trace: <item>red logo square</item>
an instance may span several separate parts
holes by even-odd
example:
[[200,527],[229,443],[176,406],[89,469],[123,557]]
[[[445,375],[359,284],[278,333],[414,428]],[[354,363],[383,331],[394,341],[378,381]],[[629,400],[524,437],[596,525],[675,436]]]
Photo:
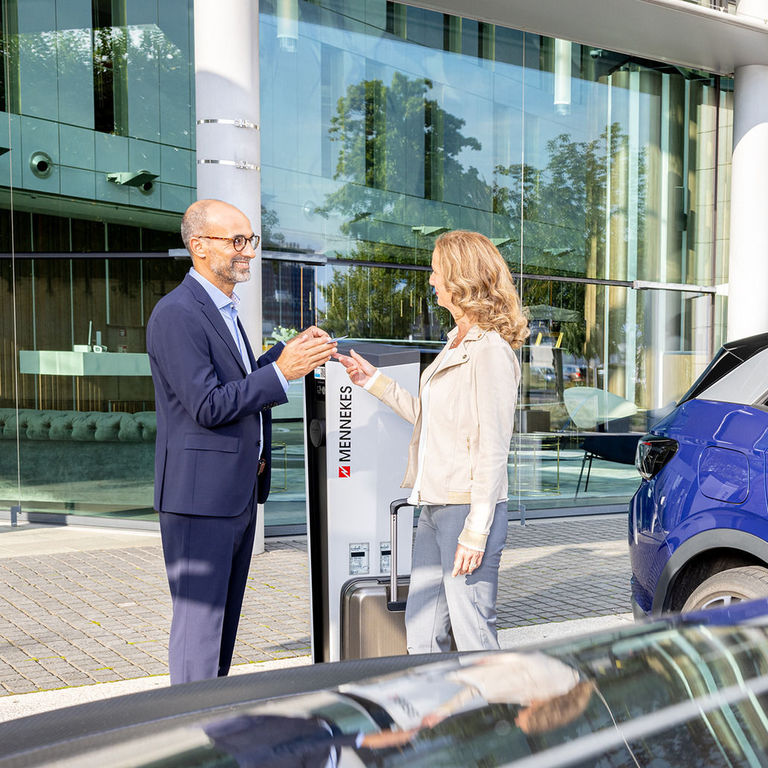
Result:
[[338,478],[350,478],[350,465],[343,466],[341,464],[338,469]]

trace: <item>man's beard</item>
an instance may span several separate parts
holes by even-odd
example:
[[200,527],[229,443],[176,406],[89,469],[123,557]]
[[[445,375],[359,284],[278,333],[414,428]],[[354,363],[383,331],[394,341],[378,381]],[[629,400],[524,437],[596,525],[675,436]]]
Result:
[[233,260],[227,265],[216,265],[212,270],[217,276],[229,282],[238,283],[249,281],[251,276],[250,269],[250,262],[248,265],[248,269],[245,271],[238,270]]

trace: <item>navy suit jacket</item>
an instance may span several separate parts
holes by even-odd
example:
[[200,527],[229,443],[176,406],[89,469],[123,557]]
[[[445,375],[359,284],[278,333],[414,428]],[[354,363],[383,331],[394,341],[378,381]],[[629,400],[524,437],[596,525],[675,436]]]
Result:
[[[181,284],[159,301],[152,313],[147,326],[147,345],[156,397],[157,427],[154,504],[157,511],[197,515],[234,516],[243,512],[250,501],[256,485],[259,504],[265,501],[269,491],[271,463],[271,408],[287,401],[286,393],[272,364],[283,350],[283,344],[277,344],[256,360],[241,326],[252,370],[248,375],[233,338],[219,310],[199,283],[188,274]],[[260,447],[259,414],[263,421],[265,472],[257,476]]]

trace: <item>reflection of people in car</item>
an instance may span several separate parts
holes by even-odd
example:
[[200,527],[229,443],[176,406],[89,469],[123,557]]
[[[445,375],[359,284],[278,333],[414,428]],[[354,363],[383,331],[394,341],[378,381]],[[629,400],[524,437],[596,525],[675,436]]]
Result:
[[450,649],[450,628],[459,650],[497,649],[496,604],[499,564],[507,529],[507,465],[520,369],[514,349],[521,346],[529,331],[509,269],[495,246],[483,234],[456,230],[440,236],[435,243],[430,284],[434,287],[438,304],[448,309],[457,324],[437,358],[422,374],[418,399],[357,354],[337,355],[355,384],[362,386],[414,425],[404,486],[414,488],[408,502],[422,507],[414,547],[411,579],[406,611],[407,648],[410,653],[445,651]]
[[521,704],[514,723],[525,733],[538,733],[560,727],[572,721],[584,711],[590,700],[594,685],[591,681],[582,679],[578,671],[559,660],[541,653],[504,652],[474,660],[468,665],[446,673],[445,679],[460,683],[464,686],[450,699],[423,718],[421,724],[424,729],[433,727],[450,715],[491,704]]
[[413,731],[384,731],[368,734],[358,733],[344,733],[331,721],[318,717],[294,717],[279,715],[240,715],[211,723],[203,729],[216,748],[225,752],[241,768],[335,768],[338,764],[342,747],[363,747],[371,749],[398,746],[412,739]]

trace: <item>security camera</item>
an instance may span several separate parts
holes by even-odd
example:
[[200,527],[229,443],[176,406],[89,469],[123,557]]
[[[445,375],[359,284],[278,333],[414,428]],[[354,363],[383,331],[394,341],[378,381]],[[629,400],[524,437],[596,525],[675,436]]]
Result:
[[51,157],[46,152],[38,151],[32,154],[30,158],[30,168],[33,174],[39,178],[46,178],[51,175],[53,167],[53,162]]
[[106,177],[108,181],[121,185],[136,187],[141,191],[147,193],[153,189],[153,181],[159,176],[146,170],[140,170],[133,172],[119,172],[107,173]]

